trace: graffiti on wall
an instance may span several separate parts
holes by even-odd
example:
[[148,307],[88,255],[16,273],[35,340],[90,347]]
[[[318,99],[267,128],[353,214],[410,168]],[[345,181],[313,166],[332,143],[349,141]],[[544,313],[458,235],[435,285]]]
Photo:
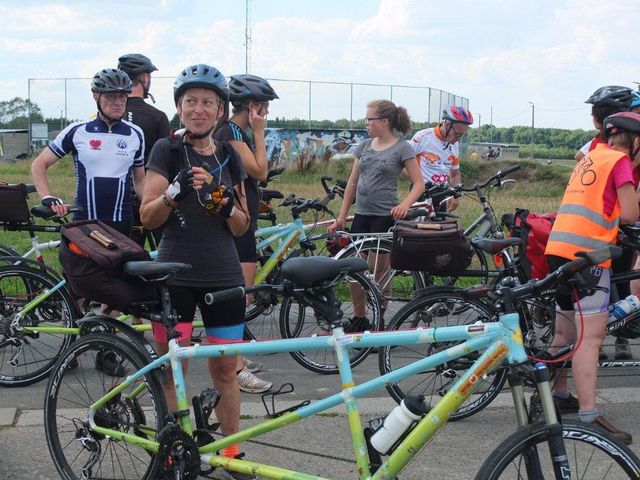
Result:
[[358,143],[367,138],[366,132],[361,130],[304,130],[273,128],[275,129],[267,129],[265,140],[267,152],[267,158],[275,165],[283,165],[303,158],[310,162],[326,161],[336,154],[352,153]]

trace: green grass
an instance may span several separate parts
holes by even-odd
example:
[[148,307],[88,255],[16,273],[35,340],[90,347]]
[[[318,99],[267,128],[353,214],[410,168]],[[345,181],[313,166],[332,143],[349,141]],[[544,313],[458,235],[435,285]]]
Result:
[[[517,163],[523,167],[511,175],[518,182],[507,184],[501,189],[488,189],[491,202],[499,218],[503,213],[515,211],[516,206],[538,212],[544,212],[556,210],[571,170],[570,165],[561,165],[527,161],[481,162],[463,161],[461,165],[463,182],[467,185],[483,181],[498,170],[507,168]],[[303,175],[293,166],[270,183],[270,188],[281,190],[286,195],[293,192],[299,197],[310,199],[325,196],[319,179],[324,175],[346,179],[350,173],[351,162],[348,157],[335,161],[317,163]],[[69,202],[73,202],[75,179],[72,162],[68,156],[49,169],[49,184],[52,192]],[[30,168],[30,159],[13,164],[0,164],[0,181],[11,183],[31,183]],[[481,213],[482,207],[469,196],[460,199],[460,206],[456,212],[460,217],[459,222],[462,226],[467,225]],[[20,252],[26,251],[30,246],[27,232],[12,232],[0,231],[0,243],[10,245]],[[276,213],[280,222],[290,221],[288,207],[276,207]],[[335,199],[328,207],[337,215],[340,208],[339,199]],[[55,239],[57,235],[42,233],[38,235],[41,241]],[[401,196],[408,192],[408,183],[403,178],[400,185]],[[47,252],[47,261],[57,262],[57,252]],[[39,203],[38,194],[31,194],[29,200],[31,206]],[[309,213],[306,221],[311,221],[313,217]]]

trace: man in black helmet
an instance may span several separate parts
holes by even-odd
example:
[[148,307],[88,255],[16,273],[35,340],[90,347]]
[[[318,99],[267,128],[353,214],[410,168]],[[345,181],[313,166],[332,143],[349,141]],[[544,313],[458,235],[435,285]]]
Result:
[[[141,54],[134,54],[122,55],[118,60],[118,68],[128,74],[132,82],[132,89],[127,101],[124,119],[140,127],[143,131],[145,142],[144,158],[146,163],[153,145],[161,138],[169,137],[170,132],[169,121],[167,116],[164,112],[145,102],[149,96],[153,101],[153,97],[149,92],[151,84],[151,73],[157,70],[149,58]],[[139,244],[144,246],[146,234],[141,225],[138,212],[139,204],[138,198],[134,195],[132,202],[134,206],[134,216],[131,237]],[[161,230],[155,230],[153,235],[156,245],[161,237]]]

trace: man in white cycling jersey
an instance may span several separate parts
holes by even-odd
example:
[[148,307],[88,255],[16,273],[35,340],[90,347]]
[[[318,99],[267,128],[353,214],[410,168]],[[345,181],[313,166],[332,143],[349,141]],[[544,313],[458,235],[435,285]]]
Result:
[[[450,106],[443,110],[443,120],[437,126],[419,131],[414,135],[410,143],[414,150],[419,164],[424,181],[436,184],[446,184],[457,185],[461,183],[459,160],[459,140],[467,134],[469,126],[473,123],[473,115],[469,110],[458,106]],[[447,210],[452,211],[456,209],[458,205],[457,199],[450,199]]]

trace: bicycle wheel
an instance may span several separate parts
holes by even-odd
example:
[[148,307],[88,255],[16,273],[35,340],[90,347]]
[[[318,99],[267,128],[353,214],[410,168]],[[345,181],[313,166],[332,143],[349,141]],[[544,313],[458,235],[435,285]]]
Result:
[[[61,352],[74,340],[75,336],[65,332],[65,329],[72,328],[78,315],[74,301],[64,287],[59,289],[45,298],[46,293],[58,285],[58,280],[41,271],[22,266],[0,267],[0,386],[24,386],[40,381],[48,375]],[[34,330],[25,331],[26,326],[32,328],[40,325],[56,328],[57,332],[46,332]],[[25,313],[21,312],[27,303],[41,299],[36,307]]]
[[372,237],[361,241],[357,240],[335,257],[338,258],[346,258],[360,256],[366,260],[370,266],[368,278],[374,285],[382,299],[383,319],[384,323],[388,324],[390,319],[413,297],[414,292],[425,287],[425,281],[421,272],[415,271],[401,271],[390,268],[389,259],[393,242],[390,238]]
[[[334,293],[342,303],[341,308],[344,320],[351,319],[350,326],[345,329],[350,332],[378,331],[383,329],[381,311],[378,295],[376,289],[366,277],[360,273],[352,273],[347,275],[337,284],[333,288]],[[280,314],[280,331],[282,338],[288,338],[307,337],[315,335],[330,335],[332,331],[329,319],[309,306],[301,304],[293,297],[287,295],[282,299]],[[338,366],[335,350],[310,350],[290,352],[291,356],[301,365],[311,371],[324,374],[338,373]],[[351,367],[359,365],[372,350],[368,348],[354,348],[349,350]],[[363,305],[356,307],[350,297],[357,291],[364,299]],[[364,311],[356,311],[356,308],[364,308]]]
[[161,477],[156,456],[138,446],[102,435],[92,430],[92,424],[145,438],[155,439],[168,413],[162,389],[155,372],[151,372],[130,385],[101,408],[94,412],[91,418],[87,415],[88,407],[121,382],[120,378],[107,375],[96,367],[96,361],[107,352],[113,352],[122,370],[130,374],[144,367],[146,362],[142,353],[120,338],[105,334],[90,334],[71,345],[56,364],[47,386],[44,408],[45,420],[45,437],[54,465],[62,478],[73,480],[84,478],[153,479]]
[[[629,448],[612,437],[602,429],[581,422],[564,421],[562,426],[564,442],[572,477],[586,480],[595,479],[617,479],[640,478],[640,460]],[[476,475],[476,480],[513,479],[543,479],[560,478],[555,475],[547,442],[551,432],[551,427],[544,424],[536,424],[517,431],[500,444],[489,456]]]
[[[407,304],[392,320],[386,330],[396,330],[443,327],[470,324],[479,321],[486,322],[495,321],[496,313],[490,306],[480,301],[467,299],[461,291],[454,288],[435,288]],[[385,388],[398,404],[408,394],[423,394],[428,405],[434,404],[451,389],[456,382],[479,356],[480,352],[474,352],[466,356],[462,357],[409,377],[397,383],[389,383]],[[438,343],[395,346],[385,346],[379,350],[379,368],[382,375],[463,342],[438,342]],[[501,390],[506,380],[507,372],[506,368],[499,368],[478,381],[473,394],[449,419],[453,421],[471,416],[486,407]]]

